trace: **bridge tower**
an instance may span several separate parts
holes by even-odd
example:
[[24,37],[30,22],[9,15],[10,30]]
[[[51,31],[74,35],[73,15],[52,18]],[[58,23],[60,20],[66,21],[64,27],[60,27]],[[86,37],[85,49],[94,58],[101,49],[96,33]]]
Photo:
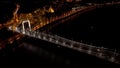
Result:
[[25,23],[29,24],[28,25],[28,28],[30,32],[31,30],[31,25],[29,20],[26,20],[22,21],[22,32],[24,35],[27,29],[25,29]]

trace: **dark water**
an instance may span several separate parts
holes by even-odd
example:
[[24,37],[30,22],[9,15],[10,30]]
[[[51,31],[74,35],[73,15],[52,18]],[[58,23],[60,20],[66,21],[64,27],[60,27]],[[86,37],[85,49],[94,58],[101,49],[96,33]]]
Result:
[[26,43],[26,47],[22,46],[20,48],[16,48],[16,49],[17,50],[10,53],[6,55],[8,56],[4,56],[2,57],[4,58],[0,59],[2,63],[6,63],[7,65],[10,64],[18,65],[25,66],[23,65],[30,67],[30,66],[47,67],[53,67],[60,68],[64,67],[71,68],[78,68],[82,67],[83,68],[88,67],[89,64],[89,67],[100,68],[105,66],[109,67],[110,66],[117,66],[113,63],[111,63],[107,61],[101,59],[95,58],[97,57],[92,56],[82,53],[66,48],[62,47],[57,47],[59,46],[51,43],[48,43],[48,42],[36,39],[34,38],[26,37],[21,41],[24,41],[20,44],[25,43]]
[[84,13],[84,14],[79,15],[79,16],[64,23],[57,26],[56,26],[49,31],[53,33],[54,34],[56,34],[66,38],[81,42],[82,41],[83,43],[92,44],[96,46],[100,46],[107,47],[113,49],[111,48],[119,49],[119,44],[120,46],[119,40],[120,36],[118,35],[120,35],[119,30],[120,29],[119,25],[120,19],[119,20],[120,12],[120,5],[116,5],[118,6],[107,6],[103,8],[96,9],[92,11]]

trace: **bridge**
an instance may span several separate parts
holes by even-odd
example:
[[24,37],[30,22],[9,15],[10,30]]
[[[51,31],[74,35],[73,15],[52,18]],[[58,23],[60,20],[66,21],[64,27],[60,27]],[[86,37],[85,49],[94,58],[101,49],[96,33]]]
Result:
[[[118,63],[119,65],[120,61],[120,54],[115,51],[117,50],[110,50],[107,48],[101,47],[97,47],[95,46],[82,43],[67,39],[56,35],[49,34],[42,32],[41,32],[37,30],[31,30],[30,23],[29,21],[27,22],[29,26],[30,27],[25,29],[24,25],[26,21],[23,21],[22,25],[23,24],[21,27],[17,27],[15,31],[21,34],[31,37],[39,39],[50,42],[51,43],[52,43],[63,46],[64,47],[70,48],[78,51],[81,52],[94,56],[98,57],[99,58],[107,60],[111,62]],[[11,26],[10,28],[9,26],[9,30],[12,30]]]
[[[108,61],[120,64],[120,54],[115,50],[111,50],[107,48],[101,47],[97,47],[95,46],[82,43],[67,39],[56,35],[49,34],[42,32],[36,30],[46,25],[55,21],[69,16],[76,13],[76,12],[83,11],[83,9],[85,10],[92,7],[92,8],[96,8],[98,5],[96,6],[85,7],[81,9],[80,9],[81,7],[78,9],[74,11],[75,10],[68,11],[70,12],[65,13],[62,15],[58,17],[57,16],[55,17],[51,17],[50,21],[45,23],[45,22],[41,24],[39,23],[40,24],[35,24],[33,27],[35,28],[31,28],[30,20],[29,19],[27,20],[22,21],[22,26],[18,27],[17,26],[15,30],[14,28],[15,33],[16,32],[21,34],[19,34],[15,37],[16,39],[18,35],[19,38],[17,39],[19,39],[21,35],[25,35],[31,37],[32,37],[46,41],[50,42],[51,43],[52,43],[65,47],[76,50],[80,52],[82,52],[90,55],[95,56],[102,59],[108,60]],[[27,28],[26,29],[24,25],[25,23],[29,23],[28,24],[29,27]],[[13,29],[12,27],[14,26],[9,26],[8,29],[13,31]],[[100,5],[98,6],[102,6],[104,5]],[[109,3],[108,4],[109,6]]]

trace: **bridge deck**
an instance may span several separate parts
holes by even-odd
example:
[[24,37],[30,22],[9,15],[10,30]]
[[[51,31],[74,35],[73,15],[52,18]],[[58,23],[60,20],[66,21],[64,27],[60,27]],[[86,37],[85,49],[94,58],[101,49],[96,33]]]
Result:
[[76,50],[80,52],[81,52],[91,55],[95,56],[99,58],[107,60],[111,62],[118,63],[120,63],[120,54],[115,51],[117,50],[110,50],[106,48],[102,47],[92,46],[94,45],[89,45],[82,43],[67,39],[56,35],[52,35],[37,31],[28,31],[30,30],[25,31],[25,32],[24,34],[22,30],[18,28],[19,29],[15,31],[17,32],[25,35],[32,37],[40,39],[46,41],[56,44],[69,48]]

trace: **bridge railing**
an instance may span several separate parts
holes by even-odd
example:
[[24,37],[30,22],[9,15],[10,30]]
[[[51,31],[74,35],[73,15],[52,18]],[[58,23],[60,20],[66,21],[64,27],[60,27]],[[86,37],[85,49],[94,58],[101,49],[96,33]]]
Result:
[[[49,35],[49,36],[54,38],[54,41],[58,40],[59,42],[61,40],[60,44],[61,43],[65,42],[63,43],[68,47],[70,47],[77,50],[81,52],[87,53],[98,57],[106,59],[113,62],[117,62],[120,61],[120,59],[119,61],[120,55],[119,57],[120,54],[115,51],[114,49],[112,50],[111,50],[107,48],[102,47],[98,47],[91,45],[89,45],[81,43],[67,39],[64,38],[56,35],[51,35],[47,34],[43,33],[43,35],[48,36]],[[71,43],[70,44],[70,42],[71,42]]]

